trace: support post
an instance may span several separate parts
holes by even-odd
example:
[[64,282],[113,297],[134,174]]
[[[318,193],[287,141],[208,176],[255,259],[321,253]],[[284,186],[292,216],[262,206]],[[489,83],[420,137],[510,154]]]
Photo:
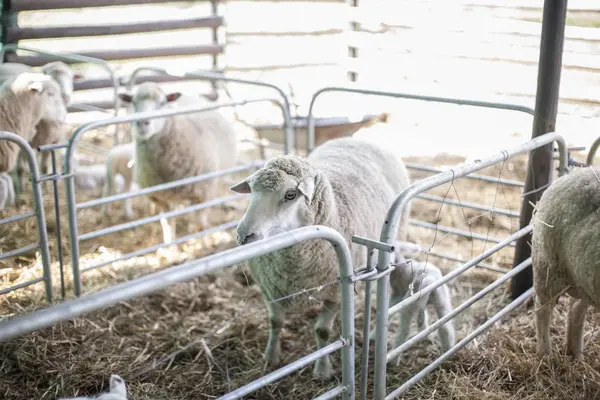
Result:
[[[555,131],[558,103],[567,7],[567,0],[545,0],[544,4],[541,37],[536,98],[532,137],[534,138],[548,132]],[[546,186],[551,183],[553,174],[553,156],[552,143],[530,152],[526,180],[520,215],[520,227],[523,228],[529,224],[532,216],[533,208],[530,203],[537,204]],[[532,267],[528,267],[511,280],[511,295],[514,300],[533,286],[533,278]],[[513,264],[513,268],[519,265],[531,255],[531,233],[517,240]]]
[[[219,27],[212,27],[212,44],[218,47],[219,41],[218,31]],[[216,17],[218,16],[218,0],[211,0],[211,16]],[[212,63],[213,71],[218,71],[218,54],[213,54],[212,59]],[[216,80],[211,80],[211,85],[214,92],[216,93],[218,89],[218,85]]]
[[[350,45],[348,48],[348,58],[358,58],[358,48],[354,47]],[[354,32],[358,31],[360,28],[360,24],[352,19],[349,24],[350,26],[350,30]],[[358,73],[355,71],[348,71],[348,79],[352,82],[356,82],[358,78]],[[359,0],[347,0],[348,6],[354,8],[358,7]],[[356,13],[351,13],[351,15],[356,15]]]
[[[11,2],[11,0],[2,0],[2,6],[0,18],[1,32],[1,42],[3,47],[8,44],[15,43],[16,45],[16,41],[12,42],[9,42],[8,32],[9,28],[13,28],[18,26],[18,12],[13,12]],[[5,62],[8,57],[9,52],[5,52],[4,57],[0,62],[1,63]]]

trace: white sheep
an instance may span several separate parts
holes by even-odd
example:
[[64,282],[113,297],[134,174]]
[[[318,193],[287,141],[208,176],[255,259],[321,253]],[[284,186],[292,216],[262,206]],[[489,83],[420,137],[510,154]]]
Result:
[[57,400],[127,400],[127,388],[124,380],[118,375],[112,374],[109,381],[109,392],[102,393],[95,396],[81,396],[70,398],[60,398]]
[[[231,122],[224,118],[222,114],[218,110],[212,111],[145,120],[135,123],[135,181],[142,189],[184,178],[234,167],[237,161],[237,146],[236,135]],[[210,104],[197,96],[185,95],[179,92],[166,94],[156,83],[146,82],[136,87],[133,93],[122,93],[118,96],[136,112],[146,112],[160,109],[173,108],[183,105],[187,107],[197,104]],[[211,179],[192,184],[152,193],[148,196],[162,211],[174,209],[175,203],[184,199],[200,202],[216,198],[218,186],[221,179]],[[174,222],[172,218],[169,227],[166,222],[162,222],[164,242],[169,244],[175,237]],[[203,230],[208,227],[208,208],[198,211],[200,225]]]
[[578,360],[582,359],[583,341],[583,328],[586,312],[589,306],[600,308],[600,255],[598,243],[600,243],[600,167],[588,167],[574,170],[568,174],[557,179],[543,194],[537,204],[533,219],[532,248],[532,260],[536,310],[537,352],[540,357],[551,352],[549,329],[553,309],[561,295],[566,292],[572,297],[567,320],[566,347],[567,354]]
[[5,172],[0,174],[0,211],[4,209],[8,205],[14,204],[15,200],[15,193],[13,183],[11,176]]
[[[390,307],[409,297],[420,290],[441,279],[443,275],[439,268],[429,262],[425,263],[415,260],[406,260],[403,255],[412,251],[397,241],[395,252],[395,269],[391,272],[390,281],[392,293],[390,301]],[[428,318],[427,307],[430,303],[434,307],[439,320],[453,310],[450,293],[445,283],[428,294],[420,296],[418,300],[403,309],[399,313],[399,324],[394,343],[394,348],[398,347],[407,340],[414,317],[417,315],[417,325],[420,332],[428,327]],[[439,327],[438,334],[443,352],[449,350],[455,343],[455,331],[451,320]],[[374,339],[375,330],[373,331],[370,340]]]
[[[408,173],[403,162],[384,148],[353,138],[340,138],[328,141],[318,147],[306,158],[289,155],[279,156],[270,160],[259,170],[230,189],[239,193],[251,193],[250,203],[237,228],[237,242],[241,245],[304,226],[324,225],[339,231],[346,239],[351,250],[354,267],[362,267],[366,262],[367,252],[365,247],[351,243],[351,236],[378,237],[384,217],[398,194],[409,185]],[[339,275],[336,254],[329,242],[313,240],[253,259],[248,262],[252,276],[259,286],[267,302],[310,288],[336,281]],[[279,336],[284,323],[284,313],[290,309],[303,310],[311,304],[310,297],[304,295],[281,301],[267,303],[270,323],[269,337],[265,353],[266,362],[272,366],[279,364],[281,352]],[[332,336],[332,326],[340,305],[339,287],[332,285],[309,294],[322,305],[314,330],[317,347],[321,348],[327,344]],[[314,376],[328,378],[332,373],[330,356],[324,356],[316,362],[313,372]],[[405,207],[399,223],[398,237],[406,236],[410,207]]]
[[[133,143],[128,143],[114,146],[110,151],[107,157],[105,169],[105,176],[103,193],[103,197],[109,196],[115,193],[115,178],[119,175],[124,179],[123,190],[130,191],[133,189],[134,181],[135,147]],[[131,197],[124,200],[124,214],[127,219],[131,219],[133,216],[132,201]],[[103,209],[103,214],[108,216],[108,204],[104,204]]]
[[[36,125],[43,119],[63,122],[68,112],[61,98],[59,85],[46,75],[39,73],[24,72],[9,79],[0,86],[0,130],[16,133],[28,142],[32,140],[35,133]],[[17,161],[19,146],[11,142],[0,140],[0,172],[7,172],[13,169]]]
[[[73,72],[71,68],[61,61],[46,63],[38,71],[50,77],[59,85],[62,99],[66,107],[70,106],[74,80],[80,80],[82,76]],[[42,145],[56,144],[65,141],[67,137],[65,123],[54,120],[46,120],[42,119],[36,127],[36,132],[29,144],[33,147],[36,148]],[[5,63],[0,65],[0,83],[12,75],[23,72],[34,72],[34,69],[24,64],[14,63]],[[27,167],[25,155],[21,153],[18,160],[16,173],[19,191],[22,191],[22,176]],[[48,173],[49,166],[50,152],[41,152],[40,172],[44,175]]]

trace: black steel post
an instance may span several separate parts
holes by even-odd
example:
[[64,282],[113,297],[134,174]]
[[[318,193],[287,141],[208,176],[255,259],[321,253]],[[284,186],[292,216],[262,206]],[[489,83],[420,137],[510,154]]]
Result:
[[[545,0],[544,5],[540,49],[536,98],[532,137],[534,138],[545,133],[555,131],[558,103],[567,7],[567,0]],[[530,153],[527,170],[527,175],[521,208],[520,219],[520,228],[526,227],[531,221],[533,209],[532,205],[537,203],[548,184],[552,183],[553,169],[553,156],[552,143]],[[532,267],[529,267],[511,279],[511,295],[514,300],[533,285]],[[517,240],[513,267],[520,264],[531,255],[531,233]]]
[[[18,26],[18,13],[12,11],[11,0],[2,0],[2,8],[0,17],[1,33],[1,40],[2,46],[9,44],[8,39],[7,33],[9,28]],[[5,52],[5,60],[0,60],[0,62],[5,62],[7,57],[9,53],[15,53],[13,52]]]

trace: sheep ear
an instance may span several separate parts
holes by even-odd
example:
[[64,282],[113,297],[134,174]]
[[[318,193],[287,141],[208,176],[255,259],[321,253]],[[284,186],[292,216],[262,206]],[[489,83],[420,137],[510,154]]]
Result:
[[39,81],[35,81],[30,83],[29,83],[27,87],[29,90],[34,91],[40,93],[42,93],[43,89],[44,89],[43,82]]
[[183,93],[178,92],[174,92],[172,93],[168,93],[166,97],[168,102],[172,102],[177,100],[182,94]]
[[249,194],[251,193],[251,189],[249,183],[249,177],[244,180],[230,187],[230,191],[231,190],[238,193],[245,194]]
[[305,197],[306,198],[309,205],[311,204],[313,198],[315,186],[315,177],[313,176],[309,176],[300,182],[297,188]]
[[119,99],[126,103],[131,103],[132,99],[132,95],[129,93],[119,93]]

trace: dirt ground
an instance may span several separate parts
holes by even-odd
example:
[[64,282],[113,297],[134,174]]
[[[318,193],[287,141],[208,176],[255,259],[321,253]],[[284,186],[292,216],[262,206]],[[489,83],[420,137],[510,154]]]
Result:
[[[261,355],[267,340],[267,314],[258,289],[242,264],[154,293],[3,343],[0,348],[0,393],[4,399],[52,399],[58,396],[90,395],[106,389],[109,375],[116,372],[127,382],[130,399],[212,399],[263,375]],[[590,399],[600,392],[597,357],[600,347],[595,346],[597,314],[592,312],[586,326],[586,361],[574,364],[557,353],[550,361],[535,358],[534,323],[530,309],[521,308],[489,333],[479,338],[410,390],[404,399],[442,398],[447,399]],[[230,231],[210,235],[208,248],[198,240],[87,272],[83,277],[84,292],[90,292],[189,260],[234,247],[234,241]],[[446,204],[416,199],[412,207],[412,218],[502,239],[519,228],[517,219]],[[160,224],[154,223],[81,243],[81,264],[83,268],[128,252],[160,243]],[[469,179],[461,179],[427,193],[462,201],[519,211],[520,189]],[[312,379],[310,366],[246,397],[250,399],[312,398],[337,384],[338,373],[333,381],[324,384]],[[314,308],[288,317],[282,333],[284,362],[292,362],[315,348],[312,332],[318,304]],[[494,244],[412,226],[409,237],[425,248],[436,242],[434,250],[467,260]],[[401,366],[389,366],[388,392],[431,362],[440,352],[436,333],[407,352]],[[509,302],[505,287],[500,287],[454,320],[459,340]],[[36,285],[1,296],[0,313],[5,316],[24,313],[44,306],[43,284]],[[0,289],[41,275],[39,255],[29,255],[0,263]],[[455,307],[499,277],[498,273],[476,267],[449,284]],[[0,226],[0,245],[4,251],[36,241],[34,219],[18,223]],[[87,232],[123,222],[120,205],[115,205],[109,218],[103,217],[98,207],[81,210],[78,215],[79,233]],[[52,257],[55,293],[60,294],[59,266],[57,262],[56,222],[51,193],[44,197]],[[482,171],[489,176],[521,180],[525,178],[526,158],[521,156]],[[67,298],[72,295],[64,190],[60,187],[61,221]],[[446,168],[464,162],[463,158],[443,154],[435,157],[405,158],[407,162]],[[362,336],[364,287],[359,283],[356,299],[356,350],[364,344]],[[507,248],[485,261],[497,267],[511,268],[512,249]],[[557,349],[564,333],[565,299],[559,303],[560,323],[553,326],[554,345]],[[241,212],[216,210],[210,218],[214,225],[240,218]],[[15,208],[0,213],[0,219],[32,208],[31,200],[23,196]],[[429,256],[428,261],[437,264],[446,274],[460,263]],[[142,199],[135,199],[135,218],[149,215],[148,204]],[[77,192],[77,202],[97,197],[99,193]],[[413,182],[431,174],[412,170]],[[334,366],[340,370],[339,354],[334,354]],[[398,322],[394,319],[390,324],[392,333]],[[357,356],[357,375],[361,359]]]

